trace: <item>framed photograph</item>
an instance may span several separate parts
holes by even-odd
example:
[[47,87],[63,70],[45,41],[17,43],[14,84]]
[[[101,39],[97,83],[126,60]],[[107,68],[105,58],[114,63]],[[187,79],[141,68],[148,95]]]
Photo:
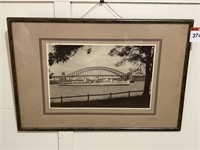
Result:
[[185,88],[190,48],[189,37],[190,28],[193,26],[193,20],[131,20],[89,19],[21,18],[8,18],[8,33],[9,37],[11,61],[18,128],[20,130],[26,131],[33,130],[107,130],[135,130],[180,131],[181,125]]

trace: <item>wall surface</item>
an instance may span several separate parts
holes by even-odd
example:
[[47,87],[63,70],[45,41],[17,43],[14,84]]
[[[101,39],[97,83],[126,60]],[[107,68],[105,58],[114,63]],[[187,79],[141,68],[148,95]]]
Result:
[[200,142],[200,124],[199,120],[200,114],[200,91],[200,43],[194,43],[192,44],[185,97],[184,109],[181,132],[71,132],[18,132],[16,126],[15,108],[13,95],[12,80],[10,66],[9,50],[7,34],[6,19],[8,17],[51,17],[80,18],[84,16],[86,18],[116,18],[120,16],[123,18],[168,19],[177,19],[186,18],[195,20],[195,26],[200,26],[200,0],[133,0],[127,0],[123,1],[115,0],[108,0],[105,2],[115,2],[108,5],[117,13],[113,13],[107,6],[99,6],[87,13],[95,4],[96,0],[90,0],[91,3],[83,3],[83,1],[73,0],[71,2],[63,0],[0,0],[0,82],[0,150],[135,150],[200,150]]

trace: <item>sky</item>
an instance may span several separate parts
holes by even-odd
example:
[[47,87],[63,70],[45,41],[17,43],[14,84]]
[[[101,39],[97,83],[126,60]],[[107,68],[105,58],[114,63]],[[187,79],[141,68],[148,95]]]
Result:
[[[71,57],[70,57],[68,61],[63,63],[61,62],[57,64],[58,63],[54,63],[50,68],[50,71],[52,74],[53,72],[55,76],[59,76],[63,73],[61,72],[65,72],[66,75],[73,72],[83,68],[91,67],[102,66],[112,68],[120,71],[126,73],[129,71],[129,68],[133,68],[131,69],[137,68],[137,66],[129,63],[130,62],[126,62],[126,64],[122,66],[118,67],[116,67],[114,66],[116,62],[117,62],[122,58],[118,56],[114,56],[112,57],[108,55],[111,49],[115,47],[115,45],[84,45],[84,47],[79,49],[75,55]],[[49,52],[53,52],[52,44],[50,45],[48,45],[48,50]],[[93,51],[89,54],[86,53],[88,52],[84,50],[89,48],[89,46],[92,50]]]

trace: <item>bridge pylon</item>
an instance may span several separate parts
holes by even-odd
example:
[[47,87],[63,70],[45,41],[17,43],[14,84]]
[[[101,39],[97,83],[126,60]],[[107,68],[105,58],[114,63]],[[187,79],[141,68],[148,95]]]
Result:
[[61,82],[65,82],[66,81],[66,77],[65,72],[62,72],[62,75],[60,79]]

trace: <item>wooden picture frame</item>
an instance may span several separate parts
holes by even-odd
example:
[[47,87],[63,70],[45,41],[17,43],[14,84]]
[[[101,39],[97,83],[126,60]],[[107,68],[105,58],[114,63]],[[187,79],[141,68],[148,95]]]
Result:
[[126,19],[122,20],[114,19],[71,19],[39,18],[8,18],[8,30],[13,80],[18,128],[19,131],[25,131],[92,130],[121,130],[152,131],[180,131],[181,124],[186,80],[190,49],[189,34],[194,21],[189,19],[159,20],[138,20]]

